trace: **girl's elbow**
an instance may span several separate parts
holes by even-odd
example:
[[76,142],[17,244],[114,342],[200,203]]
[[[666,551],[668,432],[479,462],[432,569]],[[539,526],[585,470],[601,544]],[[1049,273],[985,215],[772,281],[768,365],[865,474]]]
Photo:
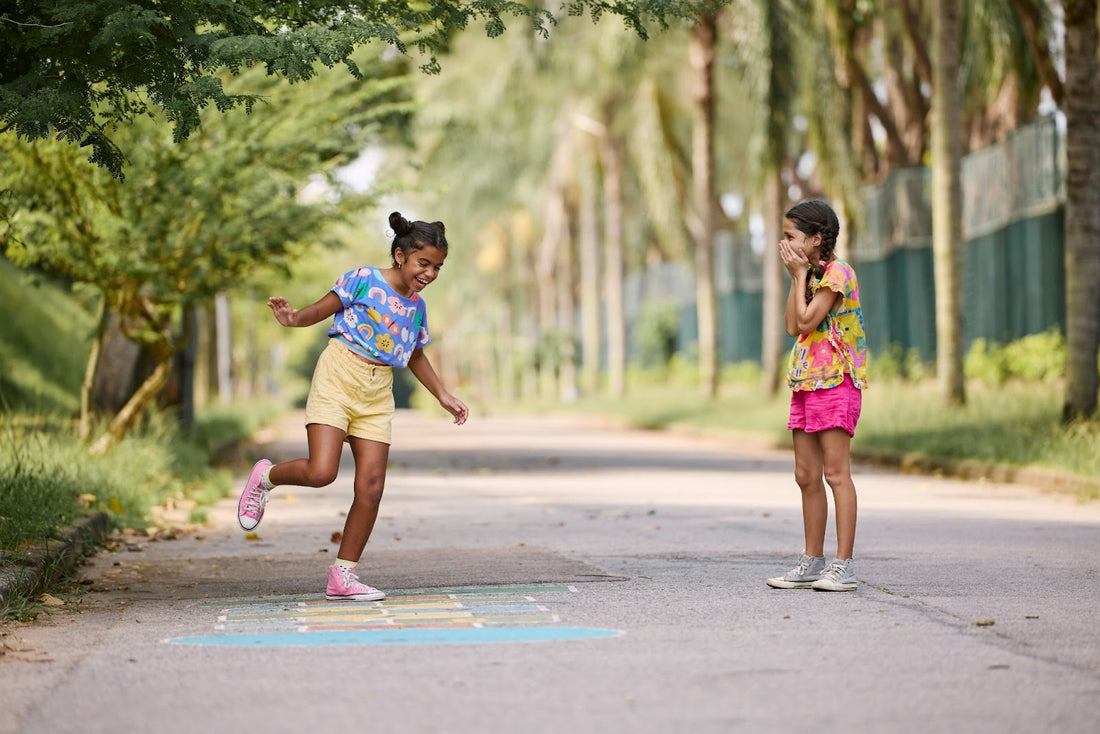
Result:
[[815,322],[804,321],[800,321],[796,322],[796,334],[792,334],[792,336],[802,335],[803,336],[814,333],[818,328],[821,322],[820,320]]

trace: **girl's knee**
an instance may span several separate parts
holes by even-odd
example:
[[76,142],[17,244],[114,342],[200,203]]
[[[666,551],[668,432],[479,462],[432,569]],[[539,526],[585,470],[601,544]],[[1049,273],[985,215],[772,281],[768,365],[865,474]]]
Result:
[[376,505],[379,504],[384,490],[384,477],[372,477],[362,480],[356,479],[354,486],[354,495],[356,501],[365,501],[370,502]]
[[382,496],[382,492],[359,492],[357,491],[354,496],[352,506],[357,506],[376,512],[380,507]]
[[850,471],[847,467],[831,467],[826,465],[824,473],[824,477],[825,481],[834,492],[839,488],[844,488],[852,485],[852,481]]
[[311,462],[307,468],[306,486],[315,487],[324,487],[334,482],[338,475],[339,466],[328,466],[317,464]]
[[820,474],[809,471],[804,471],[796,469],[795,476],[795,481],[803,492],[810,492],[823,491],[824,487]]

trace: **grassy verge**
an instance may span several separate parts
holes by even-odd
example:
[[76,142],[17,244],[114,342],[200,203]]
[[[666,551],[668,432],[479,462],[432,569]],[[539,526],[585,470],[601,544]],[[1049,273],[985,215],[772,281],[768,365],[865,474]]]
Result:
[[[205,523],[205,506],[225,496],[231,488],[231,478],[240,467],[222,465],[215,459],[229,454],[228,449],[251,437],[261,426],[284,410],[282,405],[258,402],[245,405],[221,406],[200,412],[193,430],[184,433],[170,414],[153,414],[105,456],[91,458],[77,439],[72,422],[20,414],[0,414],[0,555],[19,558],[62,536],[64,530],[91,512],[104,512],[114,529],[172,529]],[[28,609],[28,599],[9,598],[7,614]],[[186,508],[184,517],[165,518],[164,507]],[[62,578],[48,578],[53,588],[64,582]]]
[[[1062,389],[1058,380],[1031,381],[1011,380],[995,386],[976,379],[969,382],[967,405],[947,409],[933,380],[896,378],[877,381],[865,392],[863,413],[852,450],[874,454],[914,457],[968,465],[967,477],[982,473],[981,468],[1009,467],[1057,472],[1077,480],[1070,483],[1082,501],[1100,498],[1100,418],[1067,427],[1060,425]],[[784,387],[777,396],[768,397],[751,375],[726,377],[718,398],[705,398],[691,381],[668,375],[633,375],[627,396],[618,400],[604,397],[583,398],[571,404],[531,401],[489,406],[492,412],[518,411],[569,412],[599,416],[642,429],[686,429],[746,435],[778,448],[789,448],[790,438],[786,428],[789,394]]]

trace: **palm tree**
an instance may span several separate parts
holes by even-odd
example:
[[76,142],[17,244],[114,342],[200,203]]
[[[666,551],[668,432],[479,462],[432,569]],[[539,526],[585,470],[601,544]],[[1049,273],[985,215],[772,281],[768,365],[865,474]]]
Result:
[[1066,117],[1066,154],[1067,160],[1065,229],[1067,361],[1063,419],[1068,421],[1091,416],[1097,409],[1100,299],[1100,145],[1100,72],[1097,61],[1098,35],[1097,18],[1098,0],[1062,0],[1065,26],[1065,63],[1066,71],[1064,109]]
[[933,29],[932,142],[933,252],[936,299],[937,372],[942,394],[948,404],[957,405],[965,402],[963,327],[961,209],[962,201],[960,175],[961,125],[958,64],[959,60],[958,7],[955,0],[935,0]]
[[764,388],[769,395],[778,392],[781,374],[781,353],[784,342],[783,311],[785,278],[779,257],[773,249],[782,236],[780,229],[782,214],[786,210],[787,198],[782,176],[788,157],[788,145],[791,134],[792,108],[798,89],[790,8],[786,3],[762,0],[760,7],[763,42],[766,46],[767,74],[764,90],[766,114],[764,128],[764,185],[765,237],[766,245],[763,273],[763,308],[762,357]]
[[717,303],[715,280],[715,225],[717,200],[714,181],[714,62],[717,37],[717,10],[709,9],[701,13],[692,31],[689,56],[692,72],[692,167],[694,216],[689,219],[689,230],[692,235],[701,387],[705,395],[713,398],[718,392]]

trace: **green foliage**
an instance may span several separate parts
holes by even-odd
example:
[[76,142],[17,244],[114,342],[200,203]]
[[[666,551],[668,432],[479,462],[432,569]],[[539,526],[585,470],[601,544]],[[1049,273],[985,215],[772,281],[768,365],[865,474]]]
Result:
[[1065,375],[1066,353],[1065,342],[1059,330],[1053,329],[1040,334],[1031,335],[1005,345],[992,344],[983,339],[978,339],[973,342],[964,360],[964,371],[967,377],[978,379],[989,385],[1002,385],[1011,378],[1029,381],[1041,381],[1059,378]]
[[914,348],[907,349],[896,343],[892,343],[885,349],[874,352],[870,357],[870,370],[875,380],[892,380],[897,379],[920,380],[933,376],[935,372],[935,365],[923,361],[918,350]]
[[0,415],[0,440],[4,446],[0,453],[0,550],[15,551],[28,542],[56,538],[58,529],[75,521],[82,513],[78,500],[84,486],[77,462],[59,462],[57,452],[72,446],[73,442],[57,441],[48,436],[31,432],[13,423],[9,414]]
[[917,382],[898,382],[872,387],[867,391],[856,444],[864,448],[943,459],[1016,466],[1031,466],[1062,471],[1093,480],[1100,475],[1100,454],[1095,449],[1100,443],[1100,421],[1081,422],[1065,427],[1061,421],[1059,397],[1061,386],[1058,380],[1035,382],[1014,381],[1001,386],[974,381],[967,386],[967,404],[946,411],[935,380]]
[[5,312],[18,317],[0,319],[0,411],[25,411],[37,413],[72,415],[77,412],[79,391],[94,324],[93,318],[63,284],[43,274],[20,271],[9,261],[0,256],[0,303],[4,304]]
[[[232,83],[262,93],[266,103],[252,114],[206,112],[203,133],[176,144],[163,126],[144,118],[116,132],[130,146],[132,179],[124,183],[82,160],[76,148],[55,142],[22,143],[10,136],[0,136],[0,147],[7,159],[0,183],[8,191],[0,206],[0,243],[13,260],[24,267],[36,265],[96,288],[120,319],[123,332],[164,364],[190,337],[175,331],[179,310],[239,284],[246,275],[259,268],[280,268],[307,246],[331,240],[333,227],[370,202],[369,196],[343,190],[335,178],[336,169],[354,159],[367,144],[387,137],[390,126],[400,128],[411,107],[405,95],[403,66],[361,54],[356,63],[371,79],[360,83],[345,74],[324,71],[307,91],[253,72]],[[311,180],[323,185],[311,196],[305,187]]]
[[636,351],[643,367],[667,366],[676,352],[679,338],[680,309],[674,302],[650,302],[643,306],[638,320],[634,327],[634,336]]
[[249,437],[283,409],[281,405],[265,402],[244,405],[222,406],[199,413],[194,431],[184,434],[171,413],[150,413],[143,424],[106,456],[89,457],[70,422],[9,413],[0,415],[0,523],[0,549],[11,551],[58,536],[58,531],[90,511],[105,511],[114,527],[143,529],[153,521],[152,509],[172,500],[191,499],[207,504],[225,496],[230,487],[230,471],[211,467],[212,460]]
[[[420,3],[366,0],[337,4],[291,0],[263,3],[219,2],[153,4],[121,0],[70,0],[63,2],[22,0],[0,12],[0,129],[12,129],[24,141],[52,137],[91,148],[91,161],[120,176],[131,149],[112,136],[112,127],[157,108],[172,125],[176,142],[187,139],[202,123],[204,108],[212,107],[220,111],[255,105],[258,95],[227,90],[220,75],[260,67],[268,75],[294,82],[311,80],[321,67],[345,66],[351,78],[368,77],[353,54],[360,46],[386,44],[405,54],[410,44],[429,57],[421,68],[430,73],[440,69],[434,53],[446,47],[449,35],[481,20],[489,36],[501,35],[505,16],[524,18],[543,36],[556,21],[547,9],[509,0],[430,0]],[[621,14],[626,24],[644,37],[647,17],[664,26],[666,17],[691,17],[697,3],[672,0],[609,3],[573,0],[564,8],[571,16],[588,10],[595,20],[605,13]]]
[[[964,372],[966,377],[990,386],[1002,386],[1009,380],[1046,381],[1061,378],[1065,373],[1066,351],[1064,339],[1057,328],[1042,333],[1030,335],[1006,344],[995,344],[981,338],[974,340],[964,359]],[[911,380],[918,381],[934,378],[936,366],[923,361],[916,349],[905,350],[895,343],[888,348],[872,354],[871,373],[875,381]]]

